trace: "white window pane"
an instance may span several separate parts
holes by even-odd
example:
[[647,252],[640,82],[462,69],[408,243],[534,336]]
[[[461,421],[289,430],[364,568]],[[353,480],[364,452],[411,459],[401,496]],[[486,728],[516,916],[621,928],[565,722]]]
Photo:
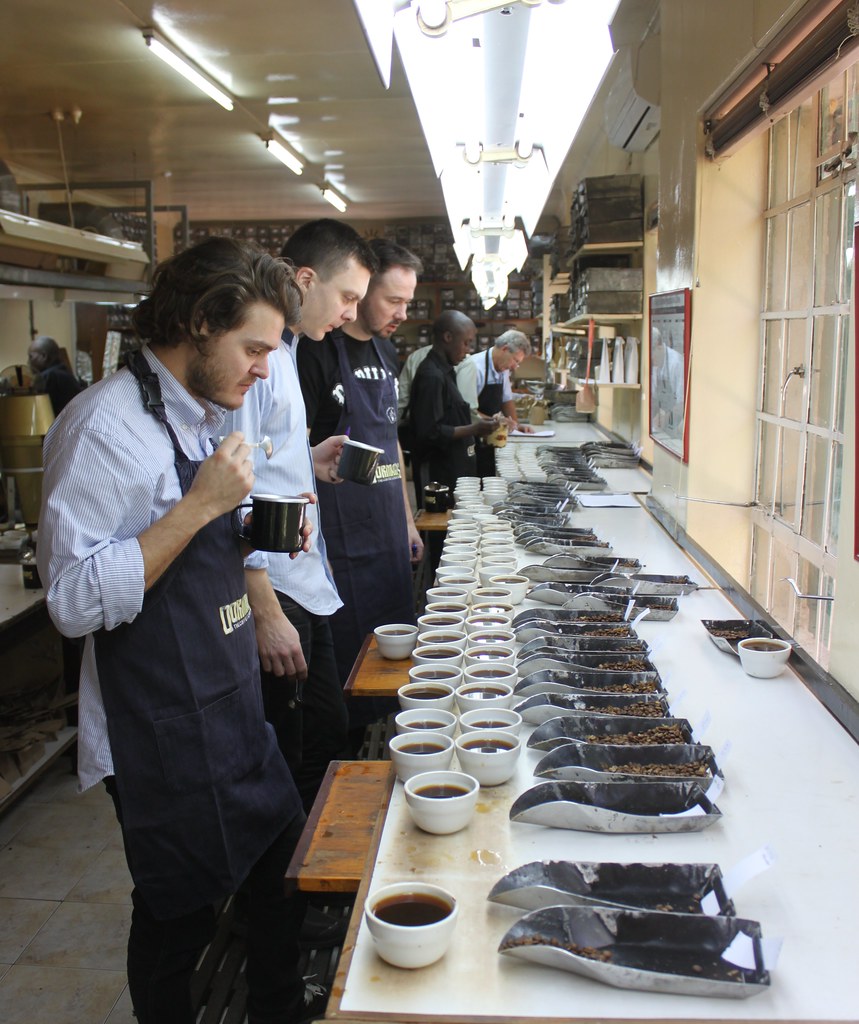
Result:
[[[821,602],[798,599],[796,603],[796,623],[794,635],[797,641],[809,651],[813,656],[817,656],[819,626],[818,619]],[[816,595],[821,592],[821,572],[816,566],[799,557],[797,568],[797,584],[802,594]]]
[[817,426],[830,428],[832,424],[834,405],[834,386],[836,379],[836,374],[839,320],[837,316],[819,317],[814,318],[811,373],[808,377],[809,399],[809,422]]
[[828,535],[825,546],[827,551],[832,554],[837,554],[839,536],[841,504],[843,461],[843,444],[836,442],[832,442],[832,477],[830,502],[831,506],[829,518]]
[[764,342],[763,391],[762,410],[776,416],[781,415],[781,390],[784,377],[784,334],[786,330],[786,321],[766,321]]
[[771,568],[772,594],[770,612],[779,624],[792,634],[794,628],[795,598],[794,591],[786,581],[787,577],[796,578],[797,555],[774,538],[772,543]]
[[822,547],[823,542],[828,499],[828,481],[829,459],[831,443],[829,439],[815,435],[808,435],[806,449],[806,466],[803,496],[803,508],[801,532],[805,538]]
[[[787,322],[787,348],[785,356],[784,373],[780,386],[779,399],[781,403],[781,415],[796,421],[804,421],[806,414],[806,400],[807,390],[802,372],[803,367],[807,368],[807,358],[806,354],[807,344],[808,324],[805,319],[794,319]],[[800,370],[800,373],[790,374],[793,369]]]
[[844,430],[844,422],[848,376],[847,369],[847,358],[850,329],[850,318],[846,315],[840,318],[840,332],[839,353],[836,386],[835,406],[833,422],[834,429],[841,434]]
[[856,213],[855,197],[856,193],[856,181],[851,181],[844,187],[844,210],[843,227],[844,235],[843,241],[844,257],[842,264],[842,278],[839,298],[841,302],[847,303],[851,302],[854,264],[855,257],[854,248],[854,224]]
[[813,242],[811,203],[804,203],[789,212],[789,272],[787,301],[788,309],[798,311],[809,308],[811,295],[810,285]]
[[768,207],[772,208],[786,201],[788,197],[788,169],[790,165],[790,122],[793,115],[786,115],[774,125],[770,133],[770,161]]
[[816,229],[816,248],[814,258],[815,295],[814,300],[816,306],[830,305],[839,301],[841,276],[842,234],[842,192],[839,186],[817,198]]
[[791,135],[792,143],[790,168],[792,179],[789,184],[789,197],[794,198],[806,193],[813,187],[815,166],[814,100],[810,97],[803,105],[791,114]]
[[770,556],[772,540],[771,534],[756,525],[753,532],[752,557],[752,566],[750,576],[750,593],[752,598],[764,608],[768,608],[768,586],[770,571]]
[[780,439],[776,469],[774,513],[795,531],[798,527],[798,485],[802,472],[800,455],[802,447],[802,434],[797,430],[779,427]]
[[785,309],[786,295],[787,253],[787,231],[788,223],[787,214],[782,214],[768,219],[766,300],[765,309],[770,312],[780,312]]
[[758,503],[768,509],[772,508],[776,482],[778,427],[774,424],[766,422],[760,422],[760,429],[758,459],[757,492],[756,499]]

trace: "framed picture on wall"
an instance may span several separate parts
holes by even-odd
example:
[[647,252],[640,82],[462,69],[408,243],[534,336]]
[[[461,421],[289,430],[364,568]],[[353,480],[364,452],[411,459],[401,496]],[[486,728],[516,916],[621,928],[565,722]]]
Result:
[[691,316],[691,289],[682,289],[649,295],[649,348],[650,356],[649,411],[650,435],[654,442],[685,462],[688,462],[688,431]]

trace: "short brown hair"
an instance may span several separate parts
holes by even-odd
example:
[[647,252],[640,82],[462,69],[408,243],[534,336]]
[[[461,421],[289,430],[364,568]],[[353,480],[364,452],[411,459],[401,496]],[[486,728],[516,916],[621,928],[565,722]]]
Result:
[[374,274],[378,268],[378,260],[367,242],[351,225],[329,218],[322,218],[302,224],[284,244],[281,255],[290,260],[295,268],[307,267],[314,270],[322,281],[326,281],[345,268],[350,258]]
[[368,243],[378,261],[378,269],[375,273],[382,274],[392,267],[397,266],[412,270],[419,277],[423,272],[423,264],[419,257],[403,246],[389,240],[379,237],[370,239]]
[[282,314],[286,323],[295,323],[299,319],[301,294],[289,264],[249,243],[230,238],[216,236],[207,239],[159,264],[154,273],[151,293],[141,301],[131,318],[140,339],[174,347],[188,340],[199,346],[205,342],[204,325],[208,335],[217,335],[236,329],[243,324],[252,305],[263,302]]

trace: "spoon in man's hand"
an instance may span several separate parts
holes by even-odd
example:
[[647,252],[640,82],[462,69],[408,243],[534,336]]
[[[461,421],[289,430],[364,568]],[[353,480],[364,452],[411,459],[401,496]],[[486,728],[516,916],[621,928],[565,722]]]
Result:
[[[273,452],[273,443],[271,438],[266,434],[260,441],[255,443],[247,442],[249,448],[260,448],[267,459],[271,459]],[[226,438],[225,436],[220,436],[219,441],[221,444]]]

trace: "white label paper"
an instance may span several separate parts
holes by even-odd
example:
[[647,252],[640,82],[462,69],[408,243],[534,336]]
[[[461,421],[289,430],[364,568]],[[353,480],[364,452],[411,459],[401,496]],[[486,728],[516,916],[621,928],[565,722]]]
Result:
[[729,946],[721,954],[722,958],[738,967],[746,969],[753,970],[756,966],[754,951],[754,940],[744,932],[739,932]]
[[700,722],[692,731],[692,737],[695,742],[700,742],[711,724],[712,718],[710,711],[706,711],[702,717]]
[[724,874],[723,883],[725,891],[729,898],[733,898],[735,893],[752,878],[768,869],[777,862],[777,855],[771,846],[765,845],[736,864]]

